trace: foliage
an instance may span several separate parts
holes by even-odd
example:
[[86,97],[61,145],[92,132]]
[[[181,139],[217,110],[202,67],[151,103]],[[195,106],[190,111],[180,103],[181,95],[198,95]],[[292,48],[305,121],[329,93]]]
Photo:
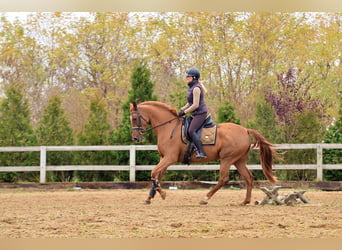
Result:
[[[340,91],[339,110],[339,117],[328,129],[325,135],[324,140],[325,143],[342,143],[342,91]],[[341,149],[325,149],[323,153],[324,154],[323,161],[324,164],[341,164],[342,160],[342,153]],[[324,176],[327,180],[334,181],[341,181],[342,179],[342,171],[340,170],[325,170],[324,175]]]
[[[273,144],[282,143],[281,138],[282,138],[281,133],[281,129],[277,121],[276,115],[274,110],[263,96],[256,105],[255,112],[255,118],[248,123],[246,127],[254,129],[261,133],[265,138]],[[259,155],[258,150],[251,150],[249,154],[248,161],[249,164],[260,164]],[[258,170],[253,170],[252,172],[255,179],[262,180],[266,179],[262,171]]]
[[[21,87],[30,105],[33,123],[37,122],[48,99],[46,94],[53,88],[58,88],[62,94],[75,94],[75,90],[81,92],[88,88],[98,88],[107,103],[107,110],[112,115],[108,118],[111,128],[117,128],[124,116],[121,108],[128,94],[131,73],[137,61],[143,58],[150,69],[155,91],[161,101],[178,107],[179,98],[169,97],[178,95],[181,90],[176,83],[183,82],[186,69],[196,65],[202,72],[202,80],[210,91],[207,94],[208,105],[215,120],[217,110],[226,99],[231,101],[243,125],[254,117],[256,100],[259,94],[275,87],[273,83],[277,80],[277,74],[291,67],[301,69],[302,76],[309,76],[314,85],[308,87],[308,91],[313,98],[319,98],[324,105],[325,126],[330,125],[332,117],[336,117],[337,111],[331,107],[338,99],[341,70],[340,64],[341,13],[248,13],[200,12],[144,13],[90,13],[85,17],[80,17],[72,13],[32,13],[25,21],[9,22],[5,16],[1,19],[0,72],[3,87],[14,83]],[[66,113],[83,113],[84,105],[78,105],[79,98],[74,98],[69,100],[77,105],[65,105]],[[70,125],[79,126],[79,117],[69,115]],[[84,124],[87,119],[81,119]],[[73,127],[75,132],[78,128]]]
[[[131,135],[131,129],[129,108],[129,104],[134,101],[138,102],[142,102],[152,100],[156,100],[156,98],[153,94],[154,85],[150,78],[151,74],[145,62],[139,61],[135,67],[132,74],[131,79],[131,88],[128,92],[128,101],[124,103],[122,107],[124,116],[123,114],[122,122],[117,130],[112,131],[111,136],[111,143],[118,145],[127,145],[132,144]],[[142,165],[157,164],[159,159],[157,152],[139,151],[141,152],[137,152],[136,159],[136,164]],[[128,152],[113,152],[113,160],[119,164],[129,164],[129,156]],[[155,144],[157,143],[155,135],[151,132],[145,135],[145,140],[144,144]],[[136,176],[137,180],[146,180],[148,173],[144,172],[138,172]]]
[[282,143],[284,142],[280,139],[282,138],[280,129],[274,110],[270,105],[263,97],[256,105],[255,111],[255,118],[247,124],[247,127],[258,130],[266,139],[274,144],[278,143]]
[[157,99],[153,94],[153,88],[154,84],[150,81],[151,74],[147,66],[144,62],[138,62],[138,64],[134,69],[131,78],[131,88],[128,92],[128,100],[124,103],[122,107],[123,113],[122,121],[117,130],[111,134],[111,139],[113,144],[122,145],[131,144],[131,126],[129,116],[130,118],[129,110],[129,106],[131,102],[138,102],[136,103],[147,101],[152,101]]
[[230,123],[240,124],[240,119],[236,116],[234,108],[229,101],[225,101],[220,107],[218,110],[218,117],[217,119],[218,123],[223,123],[227,122]]
[[170,101],[177,109],[178,110],[182,107],[184,106],[185,97],[186,97],[187,88],[183,87],[184,83],[178,81],[174,83],[175,89],[176,87],[175,91],[169,94]]
[[[96,96],[95,99],[91,101],[90,106],[90,110],[89,119],[82,132],[78,136],[78,145],[108,145],[108,136],[110,127],[107,121],[107,112],[103,101],[104,100]],[[109,163],[111,159],[110,152],[104,151],[98,151],[94,152],[80,152],[78,155],[77,162],[82,165],[105,165]],[[82,181],[97,181],[101,180],[106,181],[113,181],[113,174],[109,171],[104,172],[98,171],[77,171],[75,179]]]
[[[38,145],[53,146],[74,145],[73,132],[67,119],[66,118],[65,113],[61,106],[61,96],[54,96],[49,99],[48,105],[44,111],[38,127],[36,132],[37,136]],[[73,154],[70,152],[47,152],[47,165],[65,165],[73,163]],[[57,171],[53,172],[47,172],[48,181],[65,181],[72,180],[73,175],[73,171]]]
[[[0,146],[30,146],[36,144],[36,139],[34,136],[33,129],[30,122],[30,117],[29,108],[26,100],[24,100],[20,91],[13,87],[7,90],[5,99],[2,102],[0,108]],[[16,166],[23,165],[21,166],[37,165],[37,154],[24,152],[24,153],[15,152],[5,153],[6,152],[0,154],[0,166]],[[9,172],[0,173],[0,181],[5,182],[9,181],[10,182],[18,181],[20,178],[24,178],[25,174],[20,177],[19,173]],[[27,178],[34,179],[38,178],[36,173],[29,173],[31,174],[26,174]]]
[[[275,111],[279,122],[283,128],[284,136],[283,140],[289,143],[294,142],[299,142],[305,140],[304,136],[300,134],[308,132],[302,128],[305,116],[310,116],[305,118],[312,118],[308,121],[316,120],[317,119],[322,120],[325,118],[321,111],[324,105],[318,98],[313,98],[308,90],[313,87],[308,76],[300,79],[298,73],[291,67],[286,74],[284,73],[279,74],[278,77],[276,92],[267,91],[267,100]],[[310,138],[311,141],[316,141],[321,133],[322,136],[321,126],[311,127],[308,131],[312,131],[318,136],[315,138]]]
[[[323,136],[324,118],[327,118],[320,112],[324,105],[318,98],[313,98],[310,93],[309,90],[312,84],[309,77],[300,78],[299,71],[296,71],[291,67],[286,74],[282,73],[278,75],[277,86],[276,91],[266,91],[266,99],[275,111],[278,123],[281,129],[281,133],[278,133],[284,138],[280,138],[278,141],[290,143],[317,143],[321,141]],[[294,152],[288,151],[284,158],[288,164],[300,163],[298,164],[311,164],[315,163],[316,155],[314,150],[297,150]],[[294,171],[280,171],[280,178],[289,179],[311,180],[315,178],[315,174],[313,171],[301,170],[296,170]]]
[[[201,80],[207,88],[206,101],[214,120],[218,120],[219,108],[228,99],[242,125],[249,125],[248,121],[254,121],[251,127],[261,131],[272,143],[320,142],[327,127],[332,128],[333,117],[338,117],[338,104],[342,73],[341,60],[341,13],[287,13],[193,12],[137,13],[106,12],[98,13],[38,13],[32,13],[24,20],[9,21],[6,12],[2,14],[0,22],[0,90],[3,98],[8,90],[14,87],[20,89],[30,112],[29,121],[34,128],[38,127],[51,96],[56,93],[61,97],[61,104],[76,138],[89,122],[90,106],[94,90],[106,109],[110,135],[109,144],[131,144],[128,106],[131,101],[156,100],[153,91],[160,101],[179,108],[185,95],[184,74],[187,68],[196,67],[201,70]],[[129,161],[126,152],[113,155],[109,164]],[[304,163],[304,153],[308,158],[307,163],[312,162],[314,152],[298,152]],[[257,107],[265,95],[272,112],[268,113],[269,106]],[[144,73],[149,84],[145,85],[138,83]],[[295,156],[289,152],[286,156],[288,162],[294,161]],[[137,67],[142,65],[150,70],[138,73]],[[156,143],[152,134],[147,136],[147,143]],[[34,133],[28,132],[17,137],[33,137]],[[0,138],[7,138],[7,126]],[[332,150],[326,150],[325,154],[328,158]],[[151,164],[159,157],[152,157]],[[21,145],[17,140],[14,145]],[[141,156],[141,161],[148,159]],[[25,159],[21,164],[27,164]]]
[[[225,101],[219,108],[217,114],[217,122],[220,123],[231,123],[240,124],[240,119],[236,116],[234,107],[229,101]],[[218,179],[218,173],[211,171],[204,171],[203,175],[197,177],[196,179],[200,180],[203,177],[211,180],[214,179],[214,180]],[[229,178],[230,176],[230,180],[236,180],[240,178],[239,172],[235,171],[230,171]]]

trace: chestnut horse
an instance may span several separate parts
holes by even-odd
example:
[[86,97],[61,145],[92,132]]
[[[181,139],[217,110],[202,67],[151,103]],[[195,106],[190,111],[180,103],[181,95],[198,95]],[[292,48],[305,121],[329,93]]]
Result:
[[[259,155],[262,165],[262,169],[264,174],[273,186],[277,180],[272,171],[273,159],[276,153],[272,148],[273,145],[264,138],[259,132],[231,123],[219,123],[217,129],[216,144],[203,146],[207,156],[205,159],[196,159],[194,155],[191,156],[191,163],[200,163],[220,160],[220,173],[218,183],[209,191],[200,204],[207,204],[209,199],[225,184],[228,182],[230,166],[234,164],[236,168],[247,184],[246,196],[243,205],[250,203],[253,184],[253,176],[246,166],[249,149],[256,147],[260,148]],[[148,101],[140,104],[130,103],[130,116],[132,128],[132,139],[137,142],[141,142],[144,138],[144,134],[147,130],[149,124],[154,131],[158,140],[158,151],[160,155],[160,161],[153,169],[151,173],[152,186],[148,197],[145,203],[150,204],[157,191],[164,200],[167,193],[161,189],[160,182],[165,172],[170,165],[179,162],[183,161],[186,150],[186,146],[181,139],[181,126],[183,118],[179,118],[177,110],[163,103],[154,101]],[[254,143],[251,148],[250,135],[254,137]]]

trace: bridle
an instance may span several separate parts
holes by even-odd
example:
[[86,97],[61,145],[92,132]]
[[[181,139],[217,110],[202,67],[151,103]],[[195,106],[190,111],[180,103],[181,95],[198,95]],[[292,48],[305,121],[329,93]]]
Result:
[[178,116],[153,127],[146,129],[145,130],[142,126],[142,121],[143,119],[146,123],[146,124],[150,125],[150,124],[141,114],[138,107],[136,107],[136,111],[130,112],[131,116],[132,114],[136,114],[138,115],[137,118],[138,126],[136,127],[132,127],[131,130],[138,130],[140,134],[143,134],[149,131],[154,129],[165,125],[172,122],[173,121],[177,119],[178,119],[178,121],[176,125],[171,134],[170,138],[172,138],[174,131],[178,124],[180,120]]
[[142,127],[142,120],[144,120],[148,125],[150,124],[140,113],[139,109],[137,107],[137,110],[129,113],[132,115],[133,114],[138,114],[137,121],[138,119],[138,127],[132,127],[131,130],[140,130],[138,131],[142,134],[145,133],[149,130],[151,129],[149,129],[147,130]]

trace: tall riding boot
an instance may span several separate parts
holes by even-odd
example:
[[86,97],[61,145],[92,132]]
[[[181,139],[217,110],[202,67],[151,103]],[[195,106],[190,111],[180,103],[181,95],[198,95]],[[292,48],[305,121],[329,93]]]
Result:
[[196,133],[192,133],[191,137],[193,142],[195,145],[198,151],[197,152],[196,158],[205,158],[207,157],[203,149],[202,144],[200,140],[200,138]]

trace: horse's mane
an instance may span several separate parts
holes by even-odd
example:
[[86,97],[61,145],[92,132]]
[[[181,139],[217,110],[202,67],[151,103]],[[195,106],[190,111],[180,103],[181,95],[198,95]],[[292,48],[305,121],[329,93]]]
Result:
[[147,101],[140,104],[141,105],[150,105],[154,106],[159,107],[168,111],[172,114],[176,116],[178,115],[178,114],[177,110],[173,107],[169,106],[166,104],[161,102],[155,101]]

